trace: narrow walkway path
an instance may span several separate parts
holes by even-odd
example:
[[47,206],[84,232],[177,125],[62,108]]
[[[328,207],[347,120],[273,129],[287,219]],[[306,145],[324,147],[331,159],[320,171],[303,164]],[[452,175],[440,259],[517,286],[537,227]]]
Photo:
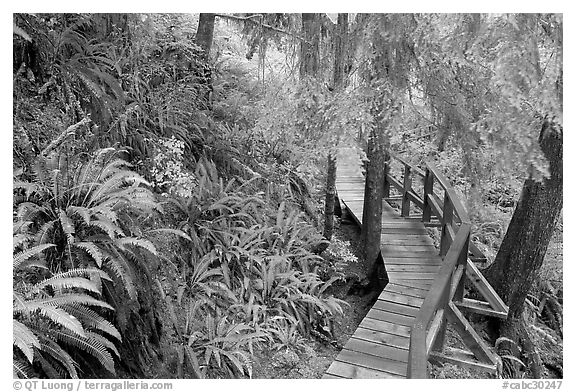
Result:
[[[416,220],[402,218],[387,202],[383,202],[381,250],[390,282],[380,294],[378,299],[327,371],[323,378],[405,378],[407,373],[408,352],[411,327],[438,270],[442,261],[423,224]],[[346,208],[358,224],[362,225],[362,218],[364,195],[364,179],[361,168],[361,162],[356,152],[351,149],[341,149],[338,158],[336,188],[342,204],[342,208]]]

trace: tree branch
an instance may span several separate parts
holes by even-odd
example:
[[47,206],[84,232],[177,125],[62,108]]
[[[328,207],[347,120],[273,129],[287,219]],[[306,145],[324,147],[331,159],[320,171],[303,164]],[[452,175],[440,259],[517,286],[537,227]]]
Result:
[[216,17],[238,21],[247,22],[260,26],[268,30],[287,35],[291,36],[295,38],[308,44],[312,44],[310,42],[299,36],[291,32],[284,30],[265,24],[261,23],[261,22],[253,19],[258,18],[262,19],[263,15],[262,14],[247,16],[249,17],[241,17],[233,15],[223,14],[215,14]]

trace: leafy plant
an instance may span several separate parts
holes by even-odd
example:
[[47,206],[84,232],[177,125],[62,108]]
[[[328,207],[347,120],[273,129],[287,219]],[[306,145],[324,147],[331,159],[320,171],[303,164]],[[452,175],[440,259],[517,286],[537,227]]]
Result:
[[[27,238],[33,249],[51,244],[39,258],[54,275],[77,270],[94,269],[110,277],[100,282],[97,290],[115,311],[116,322],[121,332],[126,333],[135,322],[142,323],[142,317],[138,311],[141,306],[150,306],[151,299],[145,291],[143,283],[149,281],[157,251],[152,242],[139,233],[137,218],[150,216],[159,208],[151,192],[143,186],[149,184],[137,173],[129,170],[130,165],[118,157],[118,152],[113,149],[104,149],[96,152],[92,158],[84,162],[57,152],[48,158],[38,157],[32,172],[18,175],[14,183],[15,234],[22,238]],[[146,317],[155,317],[152,312]]]
[[520,347],[512,340],[505,337],[499,337],[495,343],[496,352],[500,356],[502,363],[502,368],[499,375],[500,378],[521,378],[523,377],[526,366],[523,361],[519,359]]
[[14,351],[13,372],[17,378],[26,378],[43,375],[53,378],[73,377],[78,379],[80,371],[85,374],[89,371],[83,365],[94,359],[110,373],[115,374],[113,354],[119,357],[115,341],[122,341],[120,333],[101,313],[113,311],[112,307],[101,298],[102,282],[111,278],[104,272],[95,268],[86,268],[74,269],[56,274],[51,274],[40,256],[42,252],[55,247],[55,244],[44,244],[30,247],[33,237],[15,233],[14,242],[13,278],[14,282],[13,301],[13,339]]

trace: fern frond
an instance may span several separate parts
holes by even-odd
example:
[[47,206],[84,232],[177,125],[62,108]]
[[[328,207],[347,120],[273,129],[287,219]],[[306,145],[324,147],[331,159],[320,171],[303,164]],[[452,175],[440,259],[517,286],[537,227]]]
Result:
[[22,251],[16,254],[13,259],[13,269],[18,269],[23,262],[29,259],[38,255],[45,250],[56,246],[53,244],[42,244]]
[[125,237],[116,240],[115,242],[118,247],[122,249],[127,245],[135,247],[143,248],[152,254],[157,256],[157,251],[154,245],[148,240],[144,239],[140,239],[133,237]]
[[71,269],[67,271],[59,273],[57,276],[63,278],[83,277],[89,279],[93,278],[94,275],[96,275],[103,279],[111,281],[110,276],[105,272],[98,268],[88,267],[90,268],[79,268]]
[[83,250],[90,255],[95,262],[98,267],[101,267],[103,262],[103,257],[102,253],[99,248],[95,243],[91,242],[77,242],[73,245],[76,247]]
[[99,218],[90,222],[88,226],[96,227],[98,228],[108,235],[112,239],[116,238],[116,233],[122,233],[122,230],[116,225],[112,222],[103,217],[99,217]]
[[120,257],[111,257],[105,259],[104,266],[110,269],[114,274],[123,284],[123,286],[127,293],[130,299],[134,300],[137,298],[137,294],[135,286],[133,282],[132,274],[129,268],[123,261]]
[[74,215],[79,216],[86,225],[90,224],[91,214],[91,210],[88,208],[80,206],[70,206],[66,209],[66,213],[70,216]]
[[42,244],[50,242],[50,235],[53,230],[55,226],[56,222],[55,220],[51,220],[51,221],[44,223],[35,235],[35,243],[38,244]]
[[98,177],[100,181],[104,181],[108,179],[113,175],[121,171],[127,171],[132,165],[128,162],[119,158],[117,158],[112,160],[103,167]]
[[27,311],[36,312],[63,328],[76,332],[80,335],[84,335],[84,330],[80,322],[75,318],[62,309],[50,303],[36,300],[26,302]]
[[18,234],[13,235],[13,252],[19,247],[33,240],[33,236],[26,234],[22,233],[18,233]]
[[16,217],[17,221],[24,222],[32,222],[36,221],[41,213],[44,209],[40,206],[34,203],[30,202],[23,202],[18,204],[16,211]]
[[92,205],[99,204],[100,201],[114,196],[113,192],[120,191],[123,186],[144,184],[150,186],[150,185],[145,179],[135,172],[129,171],[121,171],[108,178],[104,183],[100,184],[90,197],[87,205]]
[[72,357],[55,342],[50,339],[45,337],[40,337],[41,345],[41,350],[47,354],[62,365],[66,371],[67,371],[71,378],[79,378],[76,370],[77,366],[76,362],[72,358]]
[[166,228],[159,228],[161,229],[156,229],[148,231],[150,233],[163,233],[172,234],[181,237],[190,241],[192,241],[192,240],[189,235],[182,231],[182,230]]
[[121,335],[114,325],[93,310],[84,306],[77,304],[71,304],[62,306],[66,311],[74,316],[81,321],[85,328],[101,331],[107,333],[120,341],[122,341]]
[[26,199],[30,199],[31,195],[35,193],[40,195],[44,193],[46,189],[41,183],[35,182],[17,181],[13,181],[13,192],[20,189],[24,190],[26,195]]
[[43,353],[39,350],[35,350],[35,358],[37,362],[48,378],[56,379],[69,377],[69,372],[61,366],[61,363],[56,361],[50,356],[47,358],[45,358]]
[[115,374],[114,361],[107,349],[100,341],[95,339],[92,335],[88,336],[83,336],[65,331],[56,331],[55,335],[58,341],[61,341],[88,353],[98,360],[105,368],[113,374]]
[[120,354],[114,343],[113,343],[108,339],[101,335],[97,333],[88,331],[87,334],[88,337],[100,343],[101,345],[105,347],[110,351],[114,353],[118,358],[121,358]]
[[32,364],[34,356],[34,348],[40,348],[40,343],[38,339],[34,333],[26,326],[18,321],[13,319],[13,345],[17,346],[22,352],[26,357],[31,364]]
[[25,362],[17,358],[13,358],[13,377],[16,378],[23,378],[27,379],[32,377],[33,373],[31,367]]
[[32,287],[30,290],[32,292],[39,292],[47,286],[51,286],[56,290],[64,290],[72,288],[78,288],[83,289],[96,294],[101,294],[99,290],[95,284],[90,280],[85,278],[77,277],[64,277],[56,275],[50,278],[46,279]]
[[[65,305],[76,304],[91,306],[95,306],[111,310],[115,310],[112,306],[105,302],[84,294],[66,294],[60,296],[41,299],[36,299],[25,302],[24,312],[28,313],[33,310],[46,306],[53,307],[61,307]],[[14,309],[19,311],[19,309]]]
[[62,229],[66,236],[68,245],[69,244],[73,244],[75,239],[74,235],[75,233],[75,227],[73,222],[67,215],[65,211],[61,210],[60,210],[58,214],[60,222]]

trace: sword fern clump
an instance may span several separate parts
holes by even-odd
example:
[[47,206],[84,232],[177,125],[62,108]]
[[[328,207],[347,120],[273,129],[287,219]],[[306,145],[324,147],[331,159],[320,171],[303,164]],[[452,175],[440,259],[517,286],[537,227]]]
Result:
[[[68,348],[79,348],[90,354],[110,372],[114,372],[114,362],[110,353],[117,353],[115,345],[99,331],[118,341],[122,338],[117,329],[92,307],[114,316],[116,324],[124,334],[131,323],[138,322],[140,317],[138,313],[143,296],[139,294],[139,287],[144,287],[157,254],[154,244],[140,232],[138,220],[149,217],[158,207],[145,179],[130,169],[130,165],[119,157],[119,151],[110,148],[97,151],[92,158],[84,161],[55,152],[49,157],[38,157],[30,173],[21,173],[14,178],[14,238],[15,250],[19,250],[14,259],[15,286],[18,292],[14,297],[15,331],[24,331],[19,336],[29,340],[15,340],[15,353],[23,354],[30,364],[32,359],[38,363],[43,374],[51,377],[57,374],[75,377],[79,359],[69,353]],[[56,367],[54,361],[59,362],[66,371]],[[20,377],[28,373],[24,371],[15,371]],[[52,352],[51,360],[45,350]],[[28,284],[29,279],[36,280],[33,284]]]
[[33,238],[15,234],[14,239],[13,277],[14,282],[13,295],[13,372],[15,377],[26,378],[45,375],[51,378],[79,377],[82,363],[89,361],[88,357],[94,359],[110,373],[115,374],[113,354],[119,356],[115,343],[122,340],[119,332],[107,318],[113,311],[112,307],[102,299],[101,290],[103,280],[111,280],[106,273],[96,268],[80,268],[54,274],[48,270],[41,253],[54,248],[55,244],[43,244],[30,247]]

